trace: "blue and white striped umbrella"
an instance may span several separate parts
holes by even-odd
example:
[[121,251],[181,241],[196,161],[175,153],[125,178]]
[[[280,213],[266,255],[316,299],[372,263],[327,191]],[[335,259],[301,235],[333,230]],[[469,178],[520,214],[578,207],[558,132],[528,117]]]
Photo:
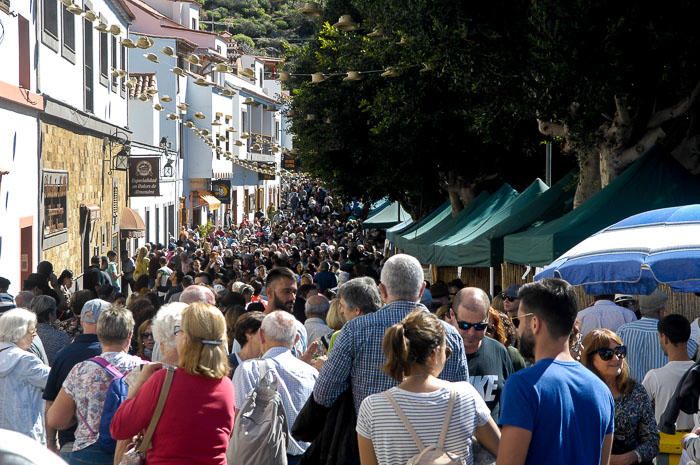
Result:
[[632,216],[606,228],[581,242],[560,257],[535,276],[536,280],[553,277],[559,277],[574,285],[583,285],[588,293],[597,294],[649,294],[660,284],[667,284],[677,292],[700,292],[700,205],[688,205],[649,211]]

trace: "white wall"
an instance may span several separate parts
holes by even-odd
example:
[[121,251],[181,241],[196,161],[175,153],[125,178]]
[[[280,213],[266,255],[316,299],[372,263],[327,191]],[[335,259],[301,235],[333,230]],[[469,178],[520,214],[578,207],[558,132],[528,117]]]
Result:
[[[0,81],[12,84],[16,86],[19,84],[19,56],[18,49],[19,45],[18,34],[18,17],[14,17],[5,13],[0,10],[0,20],[4,32],[3,39],[0,43],[0,57],[2,57],[3,62],[0,68]],[[36,30],[36,19],[33,15],[30,2],[13,2],[11,10],[26,19],[29,23],[30,68],[31,82],[31,86],[30,90],[35,91],[36,87],[35,61],[34,59],[37,43],[35,34]]]
[[[38,25],[39,50],[38,57],[38,90],[75,108],[85,111],[84,97],[83,95],[85,84],[83,76],[84,44],[83,26],[84,22],[82,18],[68,13],[74,20],[75,28],[75,64],[62,56],[61,49],[62,35],[61,18],[62,12],[61,3],[57,0],[59,13],[58,24],[59,37],[58,52],[41,41],[41,20],[37,21]],[[119,88],[112,89],[110,75],[106,86],[100,83],[100,33],[93,28],[100,22],[96,21],[92,24],[93,48],[94,115],[103,120],[122,127],[127,125],[127,110],[126,95],[122,96]],[[128,24],[122,15],[113,10],[112,3],[101,0],[93,0],[93,11],[99,14],[108,25],[118,24],[122,32],[117,38],[117,67],[122,68],[119,39],[126,37]],[[108,34],[108,73],[111,73],[112,39],[113,35]],[[38,2],[39,17],[41,17],[41,2]]]
[[[130,67],[128,72],[139,73],[155,73],[158,91],[158,100],[154,99],[151,104],[159,103],[166,109],[158,113],[160,128],[160,135],[156,142],[157,146],[161,136],[167,137],[172,150],[179,150],[179,120],[167,120],[168,113],[178,113],[176,105],[184,100],[185,92],[182,88],[178,97],[178,76],[169,71],[177,65],[177,59],[163,54],[160,50],[165,46],[169,46],[176,50],[176,39],[167,39],[152,37],[155,45],[147,50],[138,48],[128,49]],[[155,53],[158,57],[160,63],[154,63],[143,57],[147,53]],[[173,101],[165,103],[159,100],[164,95],[171,97]],[[135,41],[142,35],[139,34],[130,34],[130,38]],[[130,124],[130,128],[136,131],[136,127]]]
[[37,138],[38,123],[35,116],[20,111],[15,107],[7,106],[0,100],[0,119],[3,123],[0,129],[0,167],[6,168],[11,172],[1,177],[0,186],[0,235],[2,241],[0,252],[0,275],[11,281],[10,293],[14,295],[21,289],[20,274],[20,218],[32,217],[32,240],[33,272],[38,262],[37,240],[40,227],[37,216],[39,193],[38,166],[37,155],[38,151]]

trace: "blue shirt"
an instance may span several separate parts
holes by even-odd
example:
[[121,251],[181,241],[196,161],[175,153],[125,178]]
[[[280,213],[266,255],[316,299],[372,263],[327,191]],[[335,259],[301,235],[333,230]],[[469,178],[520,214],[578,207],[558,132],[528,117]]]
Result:
[[608,387],[592,372],[576,361],[569,362],[543,358],[530,368],[520,370],[508,378],[501,399],[501,417],[499,423],[505,426],[514,426],[533,432],[525,463],[527,465],[557,464],[578,465],[599,465],[604,437],[614,432],[614,400]]
[[[668,363],[668,358],[664,353],[658,339],[658,332],[657,328],[659,320],[653,318],[643,317],[640,320],[622,325],[618,328],[617,333],[627,348],[627,355],[630,372],[631,377],[641,383],[648,371],[652,369],[660,368]],[[691,338],[688,342],[687,346],[688,356],[693,360],[697,347],[696,341]]]
[[[77,364],[88,359],[101,354],[102,350],[96,334],[81,334],[76,337],[73,343],[66,346],[57,353],[53,364],[51,368],[43,395],[43,399],[49,401],[55,400],[66,378],[73,367]],[[59,442],[63,444],[74,441],[74,435],[76,427],[75,425],[65,430],[58,431]]]
[[[346,323],[336,340],[328,359],[322,368],[314,390],[314,397],[317,402],[329,408],[351,384],[355,408],[358,412],[363,399],[370,395],[385,391],[397,385],[397,382],[384,373],[383,368],[385,360],[382,344],[385,331],[393,325],[400,322],[417,307],[427,310],[424,306],[410,301],[398,301],[389,304],[373,313],[356,318]],[[452,382],[469,381],[468,367],[462,339],[455,328],[441,320],[446,333],[446,341],[453,354],[448,358],[440,378]]]
[[[278,381],[277,390],[280,395],[287,419],[289,431],[291,431],[299,412],[312,393],[314,384],[318,374],[317,370],[308,364],[296,358],[287,347],[272,347],[261,357],[272,362],[271,369]],[[235,401],[237,410],[243,407],[249,393],[253,391],[259,382],[258,361],[254,360],[246,360],[236,368],[233,378],[233,382],[235,390]],[[298,441],[290,435],[286,454],[293,455],[302,455],[308,447],[309,443]]]

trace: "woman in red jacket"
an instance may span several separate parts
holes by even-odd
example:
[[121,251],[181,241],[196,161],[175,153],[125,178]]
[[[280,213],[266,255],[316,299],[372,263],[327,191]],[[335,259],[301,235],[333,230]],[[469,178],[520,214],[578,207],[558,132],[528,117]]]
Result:
[[[214,307],[203,303],[193,303],[182,312],[182,327],[175,327],[175,331],[179,360],[163,411],[154,433],[146,458],[149,465],[183,464],[204,465],[226,465],[226,451],[234,420],[234,393],[232,383],[227,376],[229,368],[226,352],[226,326],[224,318],[220,311]],[[126,440],[145,430],[151,420],[166,373],[161,364],[155,363],[145,366],[134,384],[130,387],[127,399],[118,409],[111,424],[111,433],[114,439]]]

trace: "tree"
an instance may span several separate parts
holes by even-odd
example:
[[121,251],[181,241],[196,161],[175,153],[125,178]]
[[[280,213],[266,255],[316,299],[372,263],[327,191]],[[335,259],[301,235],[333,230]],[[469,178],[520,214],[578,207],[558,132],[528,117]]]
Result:
[[[456,2],[444,0],[420,0],[412,2],[409,9],[401,0],[336,0],[328,2],[323,19],[327,20],[314,41],[292,56],[290,70],[299,75],[321,72],[331,75],[350,70],[367,71],[392,67],[391,78],[380,77],[379,73],[365,74],[361,82],[342,83],[335,76],[318,85],[309,84],[306,76],[293,79],[292,130],[305,166],[348,194],[376,198],[387,195],[402,202],[414,214],[420,214],[434,206],[448,193],[456,214],[486,185],[506,179],[521,185],[531,182],[537,170],[532,161],[538,143],[533,117],[525,111],[522,78],[511,69],[520,62],[526,45],[515,21],[511,24],[502,15],[527,18],[522,5],[505,2],[487,7],[475,2]],[[348,12],[362,23],[360,32],[339,32],[327,23]],[[384,31],[384,37],[371,39],[364,35],[376,27]]]
[[700,13],[700,4],[693,1],[678,0],[665,3],[662,9],[655,3],[630,1],[610,2],[599,0],[560,2],[553,0],[533,0],[530,12],[530,66],[527,83],[532,107],[536,109],[541,133],[564,140],[566,150],[576,155],[580,169],[579,186],[574,204],[579,205],[606,185],[654,144],[661,143],[667,146],[678,160],[694,173],[700,171],[696,98],[700,88],[700,73],[697,56],[700,43],[700,35],[694,20]]

